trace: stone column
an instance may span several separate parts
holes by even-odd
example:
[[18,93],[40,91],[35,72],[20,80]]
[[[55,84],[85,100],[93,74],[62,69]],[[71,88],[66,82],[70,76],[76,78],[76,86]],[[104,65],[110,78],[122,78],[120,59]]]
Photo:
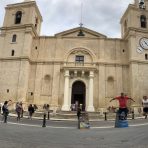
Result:
[[68,105],[68,101],[69,97],[68,99],[69,95],[69,70],[66,70],[65,73],[64,77],[65,75],[65,81],[64,94],[64,102],[62,108],[63,111],[69,111],[70,110],[70,106]]
[[90,71],[89,78],[89,93],[88,98],[89,96],[88,100],[88,104],[87,111],[93,112],[94,111],[93,100],[93,87],[94,83],[93,85],[94,72],[92,71]]

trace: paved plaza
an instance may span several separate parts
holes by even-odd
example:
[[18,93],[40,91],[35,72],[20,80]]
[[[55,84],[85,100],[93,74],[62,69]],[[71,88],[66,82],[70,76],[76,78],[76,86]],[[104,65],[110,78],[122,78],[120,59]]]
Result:
[[77,129],[77,121],[48,121],[45,128],[42,127],[42,120],[37,120],[35,119],[31,120],[27,119],[23,119],[18,123],[15,118],[9,117],[9,120],[7,124],[4,124],[2,121],[0,124],[0,148],[126,148],[124,147],[133,148],[148,148],[148,142],[147,138],[148,128],[148,120],[143,119],[129,120],[129,128],[114,128],[114,121],[101,121],[91,122],[91,129],[80,129],[82,130]]

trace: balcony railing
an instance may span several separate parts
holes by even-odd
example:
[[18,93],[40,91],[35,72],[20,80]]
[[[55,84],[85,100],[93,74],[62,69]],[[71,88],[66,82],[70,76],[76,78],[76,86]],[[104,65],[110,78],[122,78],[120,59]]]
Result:
[[64,65],[64,67],[95,67],[95,64],[93,63],[79,62],[65,62]]

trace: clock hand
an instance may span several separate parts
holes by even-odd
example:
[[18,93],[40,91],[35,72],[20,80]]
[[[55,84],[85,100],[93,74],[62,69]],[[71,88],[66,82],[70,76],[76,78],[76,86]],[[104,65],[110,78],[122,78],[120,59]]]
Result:
[[144,43],[148,46],[147,42],[145,40]]
[[141,53],[143,51],[143,49],[139,47],[140,48],[138,48]]

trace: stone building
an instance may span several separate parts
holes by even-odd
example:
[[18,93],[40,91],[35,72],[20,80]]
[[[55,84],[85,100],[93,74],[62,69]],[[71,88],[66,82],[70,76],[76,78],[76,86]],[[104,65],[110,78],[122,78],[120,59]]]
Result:
[[14,101],[22,101],[27,103],[40,104],[48,103],[53,108],[58,108],[65,111],[71,110],[70,109],[71,104],[77,103],[82,104],[86,111],[97,111],[113,105],[119,105],[115,102],[109,103],[109,100],[123,92],[135,99],[136,103],[131,105],[137,107],[141,105],[141,99],[143,95],[148,95],[148,26],[147,22],[148,14],[148,0],[143,1],[135,0],[134,4],[130,4],[121,19],[121,30],[122,38],[111,38],[82,26],[61,32],[52,36],[40,36],[41,24],[43,20],[37,5],[35,1],[24,0],[24,2],[7,5],[5,9],[6,11],[3,26],[1,27],[0,40],[0,99],[3,101],[11,98]]

